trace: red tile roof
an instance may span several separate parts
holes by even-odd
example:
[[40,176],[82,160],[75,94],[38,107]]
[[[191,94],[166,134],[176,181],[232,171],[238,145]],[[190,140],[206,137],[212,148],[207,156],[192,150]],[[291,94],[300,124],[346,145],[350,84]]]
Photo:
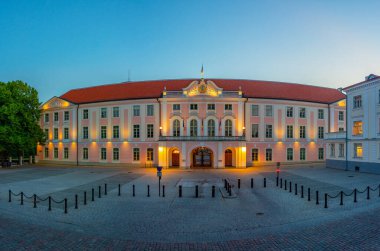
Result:
[[[332,103],[345,98],[345,95],[335,89],[308,85],[266,81],[229,79],[206,79],[212,81],[219,87],[227,91],[238,91],[240,86],[244,97],[253,98],[257,98],[278,99],[313,102],[320,103]],[[161,97],[164,87],[169,91],[180,91],[187,86],[193,81],[198,79],[180,79],[176,80],[157,80],[151,81],[129,82],[97,86],[71,90],[60,97],[71,102],[80,104],[107,101],[134,99],[157,98]]]

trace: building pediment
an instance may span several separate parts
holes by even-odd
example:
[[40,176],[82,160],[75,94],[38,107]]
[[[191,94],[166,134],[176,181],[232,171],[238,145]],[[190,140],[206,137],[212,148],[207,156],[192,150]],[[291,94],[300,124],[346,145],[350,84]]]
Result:
[[74,105],[74,104],[58,97],[54,97],[49,100],[41,105],[40,108],[40,109],[44,110],[53,109],[66,108],[71,106]]
[[206,80],[202,79],[199,81],[193,81],[185,88],[183,88],[183,93],[184,95],[189,97],[198,96],[209,96],[216,97],[221,95],[223,91],[223,89],[218,87],[213,81],[209,80],[205,81]]

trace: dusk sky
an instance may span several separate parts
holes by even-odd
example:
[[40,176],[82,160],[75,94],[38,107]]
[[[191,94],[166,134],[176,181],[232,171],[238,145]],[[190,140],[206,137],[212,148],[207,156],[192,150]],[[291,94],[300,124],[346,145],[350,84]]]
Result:
[[371,73],[380,74],[380,19],[377,12],[380,8],[380,1],[293,1],[289,0],[267,1],[181,1],[115,1],[57,1],[28,0],[24,1],[0,0],[0,81],[22,80],[39,90],[41,102],[53,96],[58,96],[73,88],[128,81],[128,70],[132,81],[157,79],[200,78],[200,65],[204,64],[205,78],[223,78],[269,80],[317,85],[335,88],[342,87],[361,81]]

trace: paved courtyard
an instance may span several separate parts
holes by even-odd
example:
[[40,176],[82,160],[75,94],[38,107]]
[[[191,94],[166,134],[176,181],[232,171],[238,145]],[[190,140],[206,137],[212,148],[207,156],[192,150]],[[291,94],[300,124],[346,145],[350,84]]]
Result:
[[[204,170],[164,170],[161,184],[165,186],[165,197],[158,197],[158,182],[155,169],[143,169],[120,167],[97,167],[37,166],[0,170],[0,250],[47,249],[66,250],[70,249],[161,250],[191,250],[195,249],[214,250],[268,250],[287,249],[380,250],[380,199],[379,194],[380,176],[329,169],[317,165],[313,166],[306,166],[281,167],[280,177],[283,181],[283,187],[276,186],[276,175],[275,168],[269,167],[242,169]],[[229,198],[223,187],[225,179],[229,180],[233,187],[233,198]],[[12,196],[12,202],[8,202],[8,192],[10,188],[15,195],[23,192],[27,197],[23,198],[24,205],[20,205],[20,196]],[[324,208],[324,193],[336,198],[328,198],[328,208]],[[48,211],[48,196],[61,203],[52,202],[51,211]],[[352,195],[343,197],[343,205],[340,205],[340,191]],[[32,194],[38,194],[36,208],[33,208]],[[64,204],[61,200],[67,198],[67,214],[64,213]],[[199,188],[199,198],[195,198],[195,185]],[[355,204],[353,191],[356,187],[358,191]],[[367,199],[367,186],[375,191],[370,190],[370,199]],[[316,204],[316,191],[319,191],[319,205]],[[75,208],[75,195],[78,195],[78,209]],[[178,189],[182,186],[182,198],[178,197]],[[212,197],[212,186],[216,187],[215,198]],[[301,198],[301,185],[304,189],[304,198]],[[86,192],[87,205],[84,205],[84,192]],[[107,195],[104,194],[104,184],[107,184]],[[306,193],[310,187],[310,202]],[[241,189],[238,188],[238,179],[241,179]],[[121,196],[118,196],[118,187],[120,183]],[[147,197],[147,185],[151,187]],[[92,201],[92,189],[94,189],[94,201]],[[288,189],[292,181],[292,192]],[[297,195],[295,195],[295,184],[297,184]],[[99,185],[101,189],[101,198],[99,198]],[[135,186],[135,196],[133,196],[133,186]],[[285,191],[285,179],[288,186]],[[254,184],[251,189],[251,178]]]

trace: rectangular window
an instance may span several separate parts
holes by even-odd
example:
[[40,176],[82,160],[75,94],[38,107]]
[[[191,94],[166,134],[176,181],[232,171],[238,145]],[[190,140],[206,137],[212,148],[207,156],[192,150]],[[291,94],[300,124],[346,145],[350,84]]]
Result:
[[252,161],[258,161],[258,149],[257,148],[253,148],[252,151]]
[[287,117],[293,117],[293,107],[287,107]]
[[361,108],[362,106],[362,96],[360,95],[356,96],[354,96],[353,99],[353,107],[356,108]]
[[54,140],[58,140],[58,128],[54,128]]
[[225,111],[232,111],[232,104],[225,104]]
[[88,160],[88,148],[83,148],[82,156],[83,160]]
[[302,138],[306,138],[306,126],[300,126],[299,137]]
[[266,149],[266,161],[272,161],[272,149]]
[[196,104],[190,104],[190,110],[198,110],[198,105]]
[[64,121],[69,121],[69,116],[70,118],[69,114],[69,111],[65,111],[64,114]]
[[107,137],[107,126],[101,126],[101,139],[106,139]]
[[148,124],[147,127],[147,138],[153,138],[154,136],[154,125],[152,124]]
[[88,119],[88,109],[84,109],[83,112],[82,116],[84,120],[85,119]]
[[362,128],[363,124],[362,121],[354,121],[353,130],[353,135],[361,135],[363,134],[363,130]]
[[273,106],[271,105],[266,105],[265,108],[265,116],[270,117],[274,116],[273,115]]
[[343,111],[339,111],[338,116],[338,120],[340,121],[344,121],[344,112]]
[[319,139],[323,139],[324,137],[324,127],[318,127],[318,137]]
[[154,116],[154,106],[152,105],[147,105],[147,116]]
[[363,156],[363,150],[362,143],[354,143],[354,158],[362,158]]
[[133,137],[136,138],[140,138],[140,125],[133,125]]
[[335,157],[335,144],[333,143],[331,144],[330,145],[330,157]]
[[69,128],[64,128],[64,139],[69,139]]
[[273,134],[272,136],[273,132],[272,134],[273,130],[273,126],[271,125],[266,125],[266,138],[272,138]]
[[45,134],[46,140],[49,140],[49,129],[45,129]]
[[258,138],[259,136],[259,124],[252,124],[252,138]]
[[106,148],[101,148],[101,160],[106,160],[107,158],[107,152]]
[[101,108],[101,118],[107,118],[107,108]]
[[287,138],[292,139],[293,137],[293,125],[287,125]]
[[140,106],[138,105],[134,105],[133,108],[133,116],[140,116]]
[[153,161],[153,148],[148,148],[147,151],[147,161]]
[[340,127],[339,128],[339,132],[344,132],[344,128]]
[[299,117],[302,118],[306,118],[306,108],[302,107],[300,108],[299,109]]
[[175,111],[179,111],[180,109],[180,104],[173,104],[173,110]]
[[55,112],[54,115],[54,120],[55,122],[59,121],[58,112]]
[[304,148],[300,148],[300,160],[306,160],[306,149]]
[[54,158],[57,159],[58,159],[58,148],[54,148]]
[[111,108],[113,109],[113,117],[115,118],[119,117],[119,107],[115,107]]
[[324,158],[324,148],[319,148],[318,151],[318,158],[319,160],[323,160]]
[[209,110],[214,111],[215,109],[215,104],[208,104],[207,106],[207,110]]
[[138,148],[133,148],[133,161],[139,161],[140,159],[140,149]]
[[252,114],[251,112],[252,116],[259,116],[259,105],[252,105],[251,108]]
[[119,126],[113,126],[113,138],[115,139],[119,138]]
[[345,146],[344,148],[345,145],[342,143],[340,143],[339,146],[339,157],[344,157],[345,153],[344,155],[344,150]]
[[318,109],[318,119],[324,119],[324,110],[322,109]]
[[68,159],[69,157],[69,152],[68,148],[65,147],[64,150],[64,159]]
[[83,127],[83,139],[88,139],[88,127]]
[[49,115],[47,112],[45,115],[45,123],[48,123],[49,121]]
[[48,147],[45,147],[44,150],[44,157],[47,158],[49,157],[49,151]]
[[293,159],[293,148],[287,148],[287,159],[288,161],[292,161]]
[[119,148],[113,148],[113,160],[117,161],[118,159],[119,161]]

